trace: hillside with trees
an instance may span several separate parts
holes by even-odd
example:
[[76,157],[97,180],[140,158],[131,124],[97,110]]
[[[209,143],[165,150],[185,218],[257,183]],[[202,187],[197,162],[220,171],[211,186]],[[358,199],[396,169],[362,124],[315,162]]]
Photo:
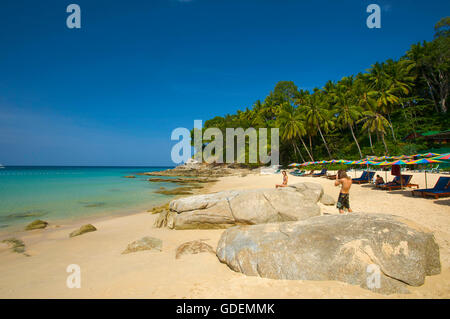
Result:
[[440,145],[433,145],[421,138],[405,140],[404,136],[429,131],[444,131],[450,128],[450,120],[448,107],[450,54],[450,16],[440,20],[435,27],[435,36],[433,41],[414,44],[399,60],[389,59],[383,62],[377,62],[364,72],[347,76],[336,82],[327,81],[322,88],[316,88],[312,91],[300,90],[293,81],[280,81],[263,101],[257,100],[252,106],[223,117],[218,116],[205,122],[205,128],[214,127],[221,128],[225,136],[225,128],[263,128],[280,128],[280,163],[311,161],[335,158],[357,159],[372,155],[381,155],[412,154]]

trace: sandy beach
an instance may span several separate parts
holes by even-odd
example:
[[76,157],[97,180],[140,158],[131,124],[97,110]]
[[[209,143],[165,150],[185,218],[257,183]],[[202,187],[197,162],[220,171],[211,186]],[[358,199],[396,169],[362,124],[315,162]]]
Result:
[[[249,277],[231,270],[211,253],[184,255],[179,259],[175,259],[175,250],[181,244],[192,240],[203,239],[215,248],[223,230],[174,230],[152,227],[157,215],[145,212],[127,216],[88,220],[99,230],[69,239],[68,234],[79,227],[82,223],[51,225],[46,229],[2,235],[0,239],[15,237],[24,241],[29,257],[13,252],[4,244],[0,244],[0,298],[450,298],[450,198],[438,199],[411,198],[411,190],[394,191],[390,192],[372,189],[370,185],[353,185],[350,202],[354,212],[393,214],[409,219],[433,231],[440,248],[442,271],[439,275],[427,277],[424,286],[410,288],[411,294],[381,295],[359,287],[336,281],[318,281],[274,280],[256,277]],[[268,175],[250,174],[244,177],[238,176],[223,177],[203,190],[204,193],[233,189],[267,188],[281,182],[281,175]],[[129,243],[144,236],[151,236],[161,239],[163,243],[162,252],[143,251],[125,255],[120,254]],[[322,184],[326,193],[336,198],[339,192],[331,179],[289,176],[289,183],[308,181]],[[81,266],[81,289],[66,287],[67,274],[66,269],[71,263]],[[425,185],[424,173],[413,173],[413,183],[418,183],[422,189]],[[337,214],[337,209],[333,206],[320,206],[324,214]],[[428,187],[432,187],[438,179],[439,174],[428,174]],[[384,177],[384,172],[379,174]]]

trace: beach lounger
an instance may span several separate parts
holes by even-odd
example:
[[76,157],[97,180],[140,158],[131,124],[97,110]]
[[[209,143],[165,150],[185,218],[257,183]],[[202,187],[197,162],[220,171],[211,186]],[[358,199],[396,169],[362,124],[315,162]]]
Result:
[[361,184],[368,183],[372,180],[375,174],[375,172],[372,172],[364,171],[361,176],[360,178],[356,178],[352,179],[352,182],[357,184]]
[[327,169],[322,169],[322,171],[318,173],[314,174],[312,174],[312,177],[318,177],[326,175],[327,171]]
[[401,175],[402,179],[403,177],[402,183],[400,183],[400,176],[397,176],[396,179],[393,180],[397,182],[395,182],[378,185],[380,189],[392,191],[391,190],[399,189],[407,187],[412,187],[414,186],[418,188],[418,184],[411,184],[410,182],[412,178],[412,175]]
[[295,170],[297,171],[290,172],[291,175],[296,176],[302,176],[307,172],[303,171]]
[[336,176],[338,175],[335,174],[331,175],[323,176],[326,177],[328,179],[332,180],[336,179]]
[[450,196],[450,177],[440,177],[433,188],[427,189],[421,189],[413,190],[412,193],[412,197],[416,194],[420,194],[424,197],[428,196],[432,196],[436,199],[440,198],[438,197]]
[[314,174],[314,170],[312,170],[308,173],[302,174],[302,176],[310,176]]

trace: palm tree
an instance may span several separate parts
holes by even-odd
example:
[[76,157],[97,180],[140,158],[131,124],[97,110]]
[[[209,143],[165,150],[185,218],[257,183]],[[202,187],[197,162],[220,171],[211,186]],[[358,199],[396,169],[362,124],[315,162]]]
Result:
[[392,136],[395,142],[396,139],[390,115],[392,111],[393,105],[400,103],[401,96],[409,93],[415,77],[410,74],[415,64],[408,60],[401,60],[397,62],[390,59],[383,63],[377,63],[373,65],[366,77],[372,90],[369,93],[370,96],[376,99],[381,112],[387,115]]
[[326,109],[326,105],[325,100],[322,94],[319,90],[315,89],[315,91],[312,95],[310,94],[305,95],[299,99],[298,98],[297,104],[300,105],[300,109],[305,115],[306,123],[309,127],[313,127],[317,129],[321,137],[330,158],[332,157],[329,148],[322,131],[322,127],[326,132],[334,126],[332,121],[330,112]]
[[357,122],[363,122],[362,130],[366,130],[370,133],[376,132],[376,133],[381,135],[385,150],[385,155],[389,154],[385,140],[384,135],[386,134],[386,130],[390,125],[387,119],[381,114],[377,111],[378,109],[377,103],[374,99],[368,98],[366,104],[368,109],[362,113],[363,116],[364,117]]
[[333,94],[335,101],[335,111],[337,123],[342,127],[348,127],[350,130],[354,140],[356,144],[361,158],[363,157],[360,146],[358,142],[354,133],[353,126],[357,120],[361,117],[363,110],[358,104],[353,88],[354,81],[352,76],[348,77],[344,77],[338,84]]
[[296,139],[299,138],[312,161],[314,160],[305,143],[302,137],[306,135],[305,120],[301,113],[298,110],[288,103],[283,103],[281,112],[279,114],[277,121],[278,127],[282,128],[281,129],[281,137],[282,139],[291,143],[294,149],[294,153],[298,152],[304,161],[303,157],[295,142]]

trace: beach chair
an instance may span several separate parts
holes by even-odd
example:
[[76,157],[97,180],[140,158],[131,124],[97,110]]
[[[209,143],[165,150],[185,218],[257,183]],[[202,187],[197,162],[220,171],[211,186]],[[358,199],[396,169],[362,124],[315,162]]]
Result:
[[312,177],[318,177],[326,175],[327,171],[327,169],[322,169],[322,171],[318,173],[314,174],[312,174]]
[[410,182],[412,178],[412,175],[401,175],[401,176],[403,180],[400,183],[400,176],[398,176],[393,180],[397,182],[395,182],[378,185],[380,189],[392,191],[391,190],[399,189],[407,187],[412,187],[414,186],[418,188],[418,184],[411,184]]
[[356,178],[352,179],[352,182],[358,184],[362,184],[369,183],[373,178],[375,174],[375,172],[372,172],[364,171],[361,176],[360,178]]
[[433,188],[427,189],[421,189],[413,190],[412,192],[412,196],[415,196],[415,194],[419,194],[423,197],[429,196],[433,196],[436,199],[440,198],[438,197],[450,196],[450,177],[440,177]]
[[382,184],[375,185],[376,188],[381,188],[388,185],[395,185],[400,182],[400,176],[395,176],[395,177],[391,182],[387,182]]
[[300,176],[312,176],[314,174],[314,170],[312,170],[308,173],[303,174]]
[[334,174],[330,175],[323,176],[326,177],[328,179],[332,180],[336,179],[337,174]]
[[303,176],[305,173],[305,171],[296,170],[292,172],[290,172],[291,175],[296,176]]

